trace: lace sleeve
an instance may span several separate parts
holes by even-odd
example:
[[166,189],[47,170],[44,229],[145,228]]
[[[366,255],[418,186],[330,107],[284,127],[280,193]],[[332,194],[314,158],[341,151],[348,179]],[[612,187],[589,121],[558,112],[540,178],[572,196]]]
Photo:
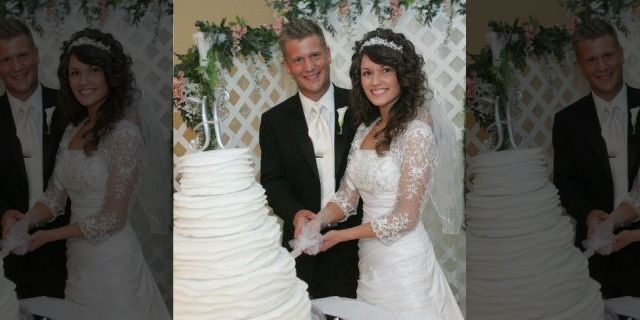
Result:
[[359,148],[362,135],[364,131],[364,125],[361,125],[356,133],[351,145],[346,168],[345,173],[342,178],[339,188],[330,202],[335,203],[342,211],[345,217],[337,222],[344,222],[351,216],[357,214],[357,208],[360,197],[359,193],[349,178],[349,171],[352,155],[356,148]]
[[628,203],[635,209],[636,219],[633,220],[636,221],[640,219],[640,174],[636,176],[634,180],[633,185],[633,186],[631,190],[624,201]]
[[57,177],[58,167],[56,166],[52,175],[50,179],[46,190],[38,202],[39,202],[46,206],[52,213],[54,218],[60,215],[64,214],[65,205],[68,197],[66,191],[62,185]]
[[62,152],[66,149],[74,131],[72,126],[70,123],[65,130],[61,139],[57,154],[53,173],[50,176],[47,188],[42,196],[38,201],[47,207],[52,213],[54,218],[65,213],[64,211],[68,195],[64,187],[58,178],[60,169],[59,166],[61,162],[59,159]]
[[390,152],[396,153],[402,160],[400,168],[400,175],[394,209],[389,215],[372,221],[371,225],[378,239],[386,245],[391,245],[401,237],[403,233],[414,229],[420,220],[420,210],[422,203],[428,198],[429,186],[432,180],[431,175],[434,166],[435,152],[435,140],[429,127],[425,124],[419,126],[408,127],[403,137],[398,137],[398,147],[392,147]]
[[354,185],[350,181],[347,174],[345,174],[340,184],[340,188],[339,188],[331,202],[335,203],[342,211],[345,217],[337,222],[343,222],[347,220],[350,216],[357,214],[357,209],[358,201],[360,197],[358,192]]
[[113,132],[100,143],[99,150],[107,159],[108,167],[108,176],[105,189],[105,197],[101,212],[97,214],[79,222],[80,228],[86,239],[94,244],[99,243],[107,238],[110,234],[123,228],[127,220],[129,211],[133,202],[133,197],[139,174],[142,156],[142,136],[137,126],[127,121],[121,121],[115,127]]

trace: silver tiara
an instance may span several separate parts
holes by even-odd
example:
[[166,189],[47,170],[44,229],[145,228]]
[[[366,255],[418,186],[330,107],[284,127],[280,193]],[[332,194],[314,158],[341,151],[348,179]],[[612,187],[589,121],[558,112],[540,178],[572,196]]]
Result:
[[361,52],[363,48],[370,46],[377,45],[387,46],[385,47],[387,47],[402,53],[402,51],[403,47],[392,42],[376,36],[376,37],[371,38],[364,42],[360,49]]
[[81,37],[72,42],[69,47],[69,50],[74,47],[79,46],[92,46],[108,52],[110,52],[110,47],[100,42],[90,38],[86,37]]

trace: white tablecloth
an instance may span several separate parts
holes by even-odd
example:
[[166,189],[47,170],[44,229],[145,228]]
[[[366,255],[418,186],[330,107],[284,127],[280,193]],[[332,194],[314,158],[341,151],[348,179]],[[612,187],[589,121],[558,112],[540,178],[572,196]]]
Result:
[[312,300],[313,306],[323,312],[323,313],[339,317],[340,319],[351,320],[401,320],[397,314],[393,314],[388,311],[363,302],[348,298],[334,297],[336,296]]
[[637,319],[640,319],[640,298],[627,296],[627,297],[616,298],[605,300],[606,307],[614,311],[615,313],[626,316],[630,316]]
[[37,297],[33,298],[23,299],[19,301],[21,306],[33,314],[44,316],[53,320],[73,320],[100,319],[99,315],[86,308],[68,301],[56,298],[46,297]]

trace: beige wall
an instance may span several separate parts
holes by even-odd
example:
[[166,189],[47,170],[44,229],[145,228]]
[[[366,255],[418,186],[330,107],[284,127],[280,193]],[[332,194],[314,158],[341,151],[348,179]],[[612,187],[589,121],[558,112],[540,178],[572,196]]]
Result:
[[[264,24],[270,24],[274,21],[272,8],[267,7],[265,0],[174,0],[173,37],[174,53],[184,53],[193,45],[191,35],[198,30],[193,24],[198,20],[208,21],[217,24],[219,24],[223,18],[227,18],[227,23],[234,21],[236,16],[243,17],[249,26],[258,26]],[[174,54],[173,62],[177,64],[177,60]]]
[[544,26],[551,26],[557,24],[563,24],[568,18],[568,13],[560,4],[558,0],[538,0],[534,1],[522,0],[471,0],[467,2],[467,50],[471,53],[478,53],[482,47],[486,44],[485,36],[490,30],[487,24],[491,20],[513,23],[517,17],[520,22],[528,21],[529,16],[536,18],[539,23]]

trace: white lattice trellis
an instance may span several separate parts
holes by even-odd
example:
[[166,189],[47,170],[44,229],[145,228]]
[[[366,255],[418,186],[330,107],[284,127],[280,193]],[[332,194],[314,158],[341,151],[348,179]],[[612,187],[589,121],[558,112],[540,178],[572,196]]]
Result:
[[[420,25],[416,20],[413,11],[404,14],[395,26],[386,26],[403,33],[412,41],[418,51],[426,60],[425,70],[429,80],[429,87],[435,92],[435,99],[444,109],[457,128],[461,131],[464,123],[464,111],[463,113],[465,80],[466,21],[464,16],[455,16],[450,25],[447,14],[439,14],[433,21],[430,27]],[[295,84],[281,67],[279,63],[281,58],[276,57],[274,62],[263,75],[259,82],[261,86],[257,89],[252,77],[251,64],[243,60],[234,59],[235,69],[225,77],[227,88],[231,96],[227,117],[223,122],[224,134],[223,141],[228,142],[230,147],[249,147],[254,153],[255,166],[259,169],[259,156],[258,133],[261,114],[296,92]],[[366,7],[364,13],[349,33],[347,26],[338,29],[334,36],[325,31],[326,39],[332,55],[331,74],[332,81],[338,86],[350,88],[351,84],[348,74],[355,41],[361,39],[364,34],[380,26],[377,17]],[[439,260],[464,311],[465,305],[466,289],[465,238],[464,234],[457,236],[441,234],[438,219],[433,218],[430,235],[434,243]],[[188,140],[193,136],[182,122],[174,120],[174,160],[188,149]]]
[[[145,137],[154,136],[154,148],[163,149],[156,152],[162,156],[146,162],[149,171],[153,173],[155,181],[166,184],[163,189],[160,185],[153,199],[144,200],[153,203],[158,215],[162,215],[167,223],[165,234],[149,234],[142,237],[138,232],[138,237],[143,248],[145,258],[169,307],[172,307],[172,257],[171,208],[171,155],[168,149],[171,136],[171,81],[170,72],[172,65],[171,55],[172,49],[172,18],[166,15],[158,16],[151,11],[141,22],[139,26],[133,26],[125,22],[126,14],[122,11],[116,11],[111,13],[102,26],[90,26],[112,34],[121,42],[125,50],[133,58],[133,69],[141,96],[135,105],[144,123],[143,128]],[[52,24],[50,19],[42,12],[37,17],[37,21],[46,32],[42,35],[33,33],[35,43],[39,50],[40,61],[39,66],[39,80],[46,86],[58,88],[57,71],[62,42],[70,38],[73,33],[89,26],[84,18],[66,19],[57,27]],[[144,217],[135,214],[141,203],[135,204],[130,217],[135,229],[147,228]],[[75,14],[78,10],[79,3],[72,3],[71,11]],[[0,91],[4,92],[4,86]]]

